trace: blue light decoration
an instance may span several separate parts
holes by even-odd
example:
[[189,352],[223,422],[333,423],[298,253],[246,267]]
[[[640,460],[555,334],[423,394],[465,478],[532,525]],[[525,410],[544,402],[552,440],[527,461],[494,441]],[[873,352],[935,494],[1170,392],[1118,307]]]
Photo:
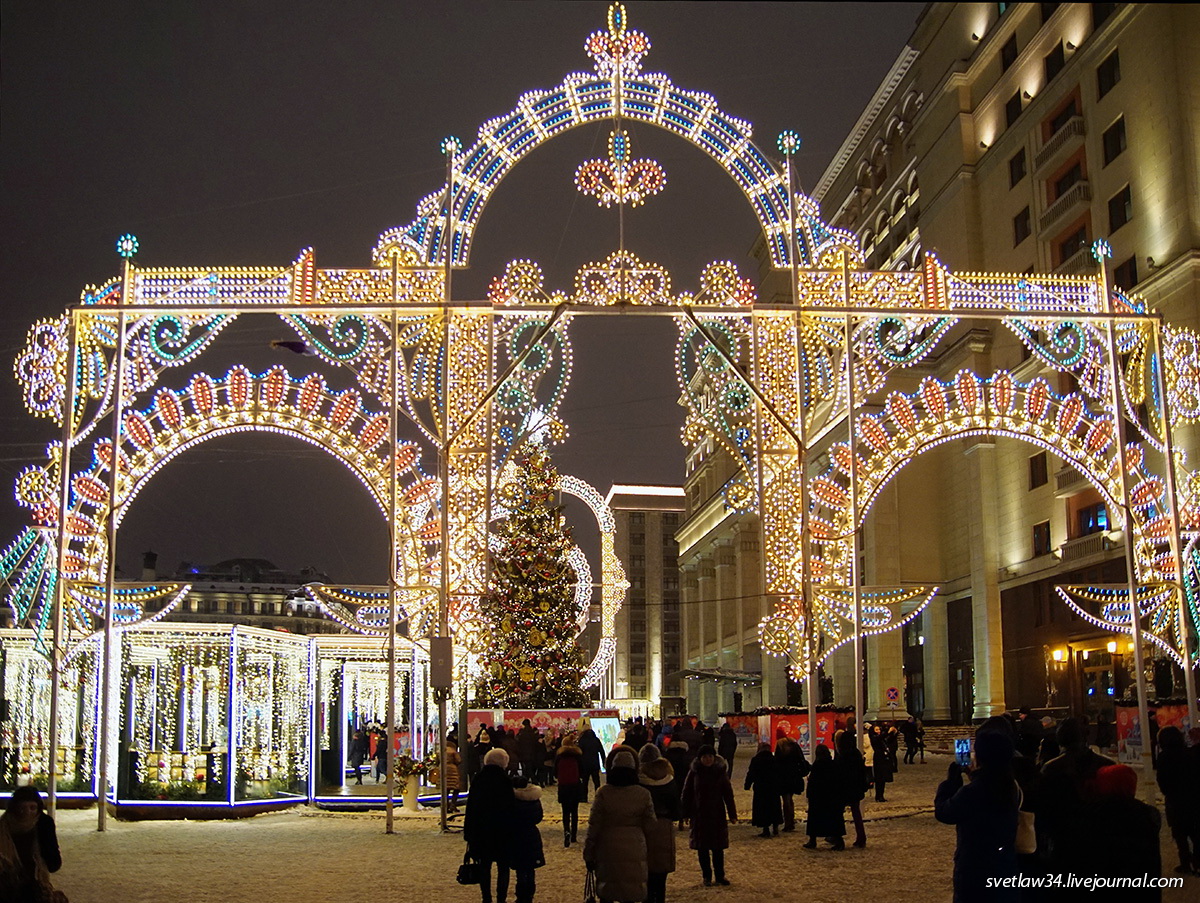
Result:
[[116,243],[116,248],[118,255],[125,259],[130,259],[139,251],[139,243],[137,237],[130,233],[126,233],[119,238]]
[[802,142],[798,134],[793,130],[785,130],[778,135],[777,142],[777,146],[780,151],[785,157],[789,157],[798,152]]
[[1098,238],[1093,242],[1091,250],[1094,258],[1099,262],[1103,259],[1112,258],[1112,249],[1110,244],[1106,238]]

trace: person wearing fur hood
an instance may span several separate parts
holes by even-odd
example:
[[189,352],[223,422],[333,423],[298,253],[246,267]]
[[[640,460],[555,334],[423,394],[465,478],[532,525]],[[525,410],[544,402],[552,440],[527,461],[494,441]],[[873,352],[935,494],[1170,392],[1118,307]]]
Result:
[[545,864],[544,852],[541,835],[538,825],[543,819],[542,790],[523,776],[512,779],[515,802],[512,833],[510,837],[509,863],[516,875],[516,903],[533,903],[536,890],[535,870]]
[[729,780],[727,763],[715,751],[711,745],[703,745],[699,750],[685,780],[681,803],[684,817],[691,819],[690,846],[697,851],[705,886],[729,884],[724,871],[724,850],[730,845],[727,822],[737,824],[737,816],[732,786]]
[[584,864],[597,875],[597,894],[603,903],[645,900],[647,895],[648,853],[649,840],[656,827],[655,809],[649,790],[639,784],[636,753],[629,747],[619,746],[610,751],[608,759],[607,782],[596,792],[591,808],[583,852]]
[[648,892],[645,903],[665,903],[667,875],[676,869],[675,852],[674,823],[681,818],[681,811],[679,790],[672,765],[653,744],[646,744],[639,750],[639,783],[649,791],[655,808],[656,822],[653,833],[648,837]]

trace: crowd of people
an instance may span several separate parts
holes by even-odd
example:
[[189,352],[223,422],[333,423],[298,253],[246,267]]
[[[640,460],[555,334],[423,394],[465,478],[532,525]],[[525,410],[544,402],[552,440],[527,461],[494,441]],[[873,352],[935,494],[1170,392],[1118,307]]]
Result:
[[[1046,899],[1061,893],[1064,878],[1098,876],[1108,879],[1127,879],[1134,899],[1161,900],[1160,887],[1137,886],[1148,876],[1157,879],[1163,875],[1159,840],[1162,818],[1158,810],[1136,798],[1138,775],[1130,766],[1117,763],[1089,746],[1089,724],[1081,718],[1068,718],[1053,726],[1036,721],[1024,709],[1016,717],[996,716],[985,721],[976,731],[972,764],[951,763],[935,797],[935,818],[957,828],[953,881],[955,901],[1005,901]],[[1200,873],[1200,729],[1193,729],[1190,747],[1178,727],[1168,727],[1156,732],[1155,777],[1164,797],[1166,818],[1179,858],[1175,873]]]
[[[480,723],[465,745],[466,761],[480,763],[468,798],[464,828],[469,858],[480,865],[482,903],[505,900],[512,870],[517,872],[516,903],[530,903],[536,890],[534,870],[545,862],[540,832],[527,830],[543,818],[541,786],[554,786],[562,817],[564,848],[579,842],[579,806],[594,791],[581,852],[585,866],[595,877],[599,900],[665,902],[668,875],[677,869],[676,835],[685,830],[705,887],[730,885],[724,855],[730,844],[729,825],[739,822],[731,776],[740,738],[727,722],[719,730],[684,716],[673,723],[632,719],[608,754],[585,720],[580,730],[542,736],[526,719],[516,732]],[[834,750],[819,744],[811,764],[799,743],[780,732],[773,744],[761,742],[746,768],[744,788],[752,792],[750,822],[765,839],[802,828],[809,836],[804,848],[815,849],[823,838],[835,849],[845,849],[845,812],[850,811],[857,848],[867,844],[860,803],[870,788],[894,781],[900,736],[906,739],[906,763],[923,757],[922,728],[913,718],[909,725],[865,724],[871,765],[857,747],[852,724],[834,736]],[[796,796],[807,797],[807,818],[801,826],[796,816]],[[522,794],[537,799],[536,811],[521,815]]]

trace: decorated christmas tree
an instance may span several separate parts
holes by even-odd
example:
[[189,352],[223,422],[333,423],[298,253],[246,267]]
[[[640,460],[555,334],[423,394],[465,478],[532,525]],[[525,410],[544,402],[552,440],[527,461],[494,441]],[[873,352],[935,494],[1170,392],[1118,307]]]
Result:
[[589,705],[589,696],[579,687],[584,668],[583,651],[576,639],[579,632],[575,604],[575,573],[567,558],[573,543],[556,500],[557,473],[544,449],[535,445],[519,457],[498,491],[508,515],[496,528],[502,542],[494,555],[489,594],[482,601],[482,612],[493,630],[484,657],[485,674],[478,691],[479,702],[497,707],[574,708]]

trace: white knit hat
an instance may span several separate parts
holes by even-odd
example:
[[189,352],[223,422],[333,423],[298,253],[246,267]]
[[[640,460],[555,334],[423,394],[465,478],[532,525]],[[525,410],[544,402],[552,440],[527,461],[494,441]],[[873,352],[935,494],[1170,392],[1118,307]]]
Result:
[[502,768],[507,768],[509,761],[509,754],[502,748],[493,748],[484,756],[484,765],[497,765]]

